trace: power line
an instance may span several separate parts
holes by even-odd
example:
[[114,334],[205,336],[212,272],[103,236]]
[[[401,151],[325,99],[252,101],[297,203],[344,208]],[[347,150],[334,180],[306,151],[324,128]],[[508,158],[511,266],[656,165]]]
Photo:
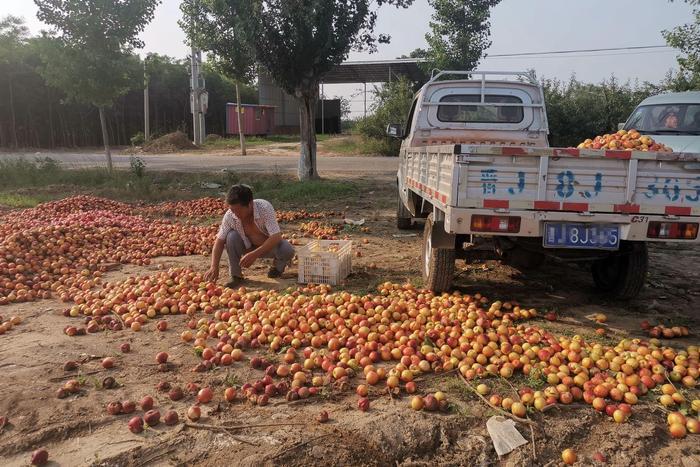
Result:
[[650,46],[635,46],[625,47],[607,48],[589,49],[569,50],[557,51],[535,52],[514,53],[508,54],[497,54],[487,55],[487,57],[515,57],[522,56],[543,55],[564,54],[571,53],[594,52],[614,51],[647,49],[664,48],[672,48],[667,45],[652,45]]

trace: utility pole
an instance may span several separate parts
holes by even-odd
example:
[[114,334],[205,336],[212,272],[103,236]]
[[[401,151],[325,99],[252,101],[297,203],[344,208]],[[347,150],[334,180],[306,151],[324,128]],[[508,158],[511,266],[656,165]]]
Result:
[[364,89],[363,93],[364,97],[364,116],[366,119],[367,113],[367,89],[366,85],[367,83],[365,81],[364,85]]
[[147,143],[150,139],[150,124],[149,101],[149,78],[147,72],[146,61],[147,63],[148,55],[144,59],[144,139]]
[[242,126],[241,115],[241,101],[238,81],[235,82],[236,100],[236,106],[237,122],[239,134],[239,139],[241,150],[242,157],[246,155],[245,135],[245,131]]
[[198,146],[204,144],[205,126],[204,114],[205,115],[208,103],[208,95],[205,89],[204,79],[201,76],[201,51],[192,46],[191,53],[191,109],[193,116],[193,126],[194,144]]
[[321,83],[321,120],[322,118],[321,127],[321,134],[325,134],[325,125],[324,104],[324,85],[322,81]]

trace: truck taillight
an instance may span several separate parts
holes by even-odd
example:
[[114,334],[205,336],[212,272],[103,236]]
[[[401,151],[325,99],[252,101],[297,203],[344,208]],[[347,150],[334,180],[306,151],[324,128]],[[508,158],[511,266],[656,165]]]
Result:
[[647,237],[651,238],[666,239],[679,239],[692,240],[697,239],[699,223],[663,222],[650,222],[647,231]]
[[521,218],[516,216],[501,216],[479,215],[473,215],[471,218],[471,230],[474,232],[491,232],[518,233],[520,230]]

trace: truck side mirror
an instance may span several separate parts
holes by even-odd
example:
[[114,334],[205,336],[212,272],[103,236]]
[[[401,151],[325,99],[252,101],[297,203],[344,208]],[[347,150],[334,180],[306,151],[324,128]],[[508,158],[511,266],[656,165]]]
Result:
[[397,123],[393,123],[388,125],[386,131],[387,136],[395,138],[403,138],[404,134],[403,133],[403,127],[402,125]]

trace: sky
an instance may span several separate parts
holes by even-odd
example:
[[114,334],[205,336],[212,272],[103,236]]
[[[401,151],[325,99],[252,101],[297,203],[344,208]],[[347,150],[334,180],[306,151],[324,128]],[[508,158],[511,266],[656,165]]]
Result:
[[[504,0],[491,11],[491,46],[486,53],[492,55],[501,54],[658,45],[666,45],[660,31],[693,21],[691,7],[682,1],[669,2],[665,0]],[[494,57],[483,60],[479,68],[483,70],[518,71],[533,68],[539,77],[567,79],[574,73],[579,80],[596,83],[613,75],[621,80],[660,81],[669,70],[676,67],[676,51],[669,49],[654,50],[585,53],[531,57]],[[393,59],[419,47],[425,47],[425,36],[432,11],[426,0],[415,0],[414,4],[406,10],[386,6],[380,9],[377,31],[390,34],[393,42],[381,46],[376,54],[351,53],[348,60]],[[183,34],[176,22],[180,19],[179,0],[163,0],[155,13],[155,18],[141,36],[146,45],[143,52],[152,52],[184,58],[188,53]],[[24,17],[32,34],[46,28],[36,17],[36,7],[33,0],[0,0],[0,17],[10,14]],[[326,96],[340,95],[351,99],[353,115],[361,114],[363,106],[360,85],[329,85],[324,88]]]

